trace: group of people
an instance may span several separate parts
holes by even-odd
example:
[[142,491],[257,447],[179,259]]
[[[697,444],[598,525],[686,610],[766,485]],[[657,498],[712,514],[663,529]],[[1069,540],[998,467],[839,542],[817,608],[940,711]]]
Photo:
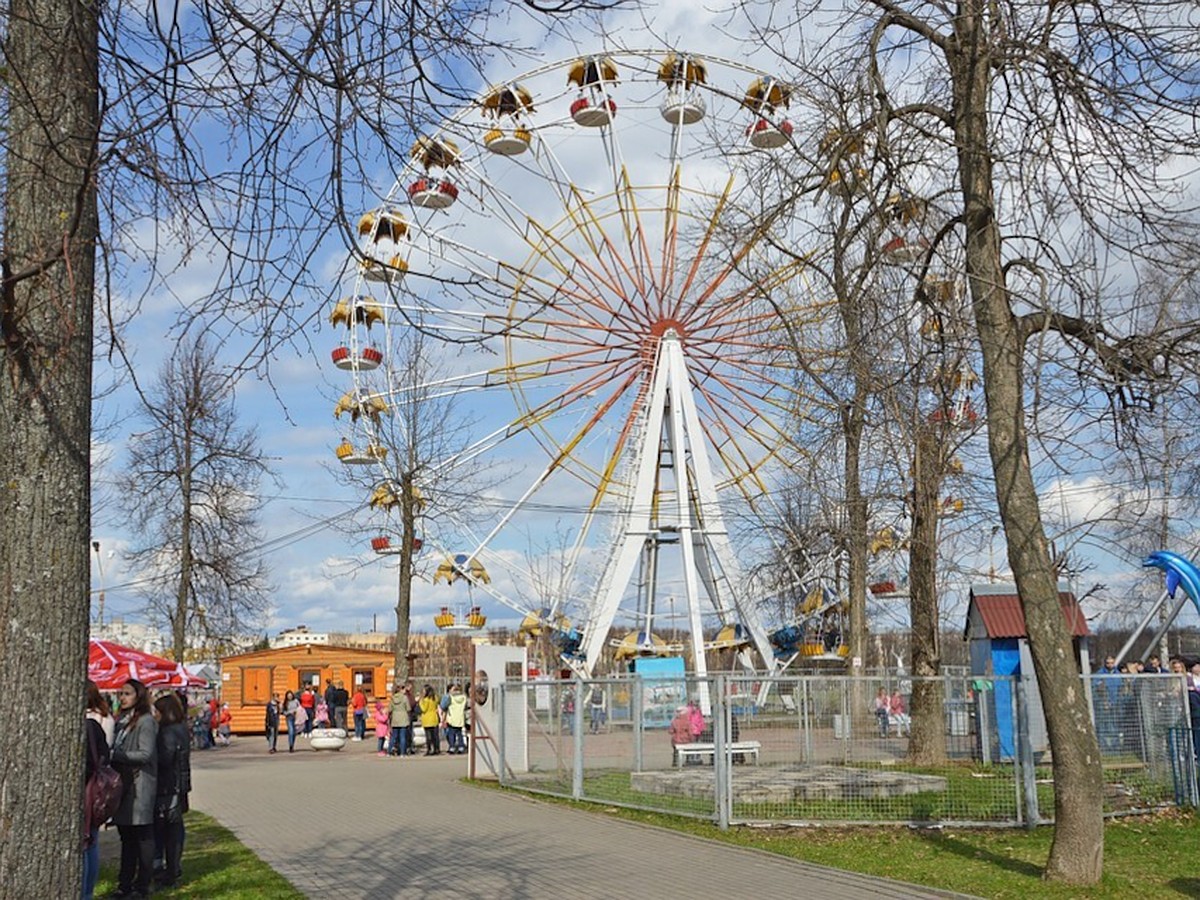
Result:
[[889,695],[885,687],[880,687],[875,698],[873,711],[876,718],[879,736],[888,737],[891,725],[896,724],[898,737],[900,733],[909,731],[911,726],[911,719],[907,711],[905,703],[899,689],[895,690]]
[[[1109,752],[1122,750],[1130,737],[1140,734],[1140,728],[1135,727],[1140,712],[1134,701],[1133,682],[1126,682],[1118,686],[1108,683],[1105,678],[1099,677],[1092,680],[1097,712],[1097,730],[1102,749]],[[1145,663],[1139,660],[1127,660],[1117,666],[1115,657],[1108,655],[1096,673],[1097,676],[1118,675],[1169,674],[1185,677],[1194,751],[1200,761],[1200,659],[1188,660],[1176,655],[1170,658],[1167,667],[1162,667],[1160,656],[1150,655]]]
[[[364,740],[369,715],[377,741],[377,754],[382,757],[415,755],[416,745],[413,730],[418,726],[423,729],[425,755],[440,755],[441,739],[444,732],[448,755],[466,754],[466,739],[468,698],[460,684],[453,684],[440,697],[431,685],[425,684],[419,698],[415,695],[412,682],[403,683],[389,698],[375,697],[372,705],[360,686],[351,698],[347,691],[345,707],[341,705],[341,683],[331,683],[334,693],[328,697],[319,697],[306,686],[298,696],[290,689],[283,696],[273,695],[266,705],[264,724],[269,753],[276,753],[281,723],[285,725],[289,752],[294,752],[297,736],[310,736],[314,727],[344,727],[346,709],[352,709],[354,721],[354,740]],[[330,699],[335,713],[330,721]]]
[[[121,776],[122,788],[120,804],[110,821],[117,826],[121,847],[118,887],[112,897],[137,898],[149,896],[154,883],[171,887],[182,877],[182,853],[185,836],[183,819],[191,787],[190,750],[191,742],[185,704],[174,691],[165,692],[152,701],[146,684],[131,678],[118,690],[116,715],[94,682],[87,681],[85,720],[86,775],[89,782],[99,767],[110,764]],[[99,829],[105,822],[91,821],[89,805],[85,803],[85,839],[83,899],[92,898],[99,870]]]
[[1136,659],[1123,661],[1118,667],[1114,656],[1109,655],[1105,659],[1104,664],[1098,669],[1097,674],[1183,674],[1191,678],[1193,673],[1200,678],[1200,659],[1190,665],[1181,657],[1172,657],[1169,661],[1169,667],[1161,666],[1161,658],[1157,655],[1150,655],[1145,662]]

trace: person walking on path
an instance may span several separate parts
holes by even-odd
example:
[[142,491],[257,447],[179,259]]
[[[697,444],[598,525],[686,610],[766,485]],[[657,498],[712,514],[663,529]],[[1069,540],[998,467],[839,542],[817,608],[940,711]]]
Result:
[[303,712],[298,700],[293,692],[289,690],[285,694],[282,706],[282,712],[286,723],[288,738],[288,751],[293,753],[297,730],[297,715]]
[[278,693],[272,695],[265,708],[265,728],[269,754],[275,754],[280,721],[280,705]]
[[117,720],[112,757],[114,768],[121,773],[125,786],[120,805],[112,821],[117,825],[121,843],[121,852],[117,891],[111,896],[119,898],[142,897],[150,892],[154,851],[153,825],[157,791],[157,744],[158,726],[152,713],[147,688],[141,681],[130,679],[122,687],[118,695],[120,714]]
[[190,743],[182,704],[174,694],[166,694],[155,700],[154,709],[159,722],[157,741],[157,783],[154,818],[155,844],[162,847],[164,864],[157,878],[162,887],[173,887],[182,876],[181,860],[185,834],[183,815],[189,810],[188,798],[191,788]]
[[311,686],[306,684],[299,698],[300,705],[305,715],[302,719],[298,717],[298,721],[303,722],[303,733],[305,737],[309,736],[314,725],[315,719],[315,710],[316,698]]
[[439,731],[442,724],[442,714],[439,701],[432,686],[427,684],[423,688],[423,695],[419,703],[420,715],[420,722],[424,730],[426,745],[425,755],[440,755]]
[[412,702],[411,695],[404,689],[396,689],[391,698],[389,719],[391,730],[391,741],[389,751],[391,755],[403,757],[408,754],[411,741],[411,714]]
[[384,758],[387,754],[385,748],[389,734],[390,724],[388,711],[382,698],[377,697],[374,702],[373,715],[375,733],[377,740],[377,755]]
[[599,684],[593,684],[588,695],[589,723],[590,734],[598,734],[606,723],[606,696],[604,686]]
[[466,754],[466,746],[464,735],[466,720],[467,698],[458,684],[450,686],[445,716],[447,735],[448,754]]
[[362,741],[365,737],[367,710],[367,698],[360,685],[356,690],[351,701],[355,733],[354,740],[358,741]]

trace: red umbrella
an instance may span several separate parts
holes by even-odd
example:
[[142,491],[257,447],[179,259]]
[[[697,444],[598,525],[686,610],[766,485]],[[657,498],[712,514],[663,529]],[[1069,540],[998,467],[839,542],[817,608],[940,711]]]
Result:
[[123,646],[110,641],[92,639],[89,643],[89,657],[88,676],[102,690],[116,690],[129,679],[137,679],[151,687],[207,687],[207,681],[187,672],[183,665],[156,655]]

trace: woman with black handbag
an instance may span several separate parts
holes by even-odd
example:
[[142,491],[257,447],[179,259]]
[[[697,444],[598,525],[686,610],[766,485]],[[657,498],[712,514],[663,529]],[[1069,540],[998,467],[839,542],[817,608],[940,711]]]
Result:
[[[110,763],[110,747],[115,725],[109,706],[94,682],[88,680],[86,684],[85,741],[87,755],[86,760],[85,785],[91,781],[96,770]],[[98,830],[105,823],[93,820],[90,802],[90,792],[85,789],[85,821],[84,866],[82,900],[92,900],[100,866]]]
[[154,845],[153,825],[157,785],[157,744],[158,726],[152,713],[147,688],[141,681],[129,679],[118,693],[120,709],[112,754],[113,765],[121,775],[125,786],[120,805],[112,820],[117,825],[121,841],[121,857],[117,890],[111,897],[145,897],[150,893]]
[[173,693],[160,696],[154,704],[159,723],[157,743],[157,791],[154,816],[155,844],[162,848],[165,864],[156,876],[160,884],[166,887],[174,886],[181,876],[181,860],[184,837],[183,815],[188,809],[188,794],[190,790],[190,736],[181,700]]

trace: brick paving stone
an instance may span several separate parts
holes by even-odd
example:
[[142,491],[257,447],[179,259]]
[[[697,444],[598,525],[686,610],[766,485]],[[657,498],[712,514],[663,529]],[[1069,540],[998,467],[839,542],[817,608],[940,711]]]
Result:
[[312,751],[301,739],[294,754],[266,755],[264,741],[243,737],[229,748],[194,753],[192,806],[215,817],[267,863],[312,898],[410,898],[467,897],[572,900],[576,898],[694,900],[786,896],[842,900],[953,897],[958,895],[789,860],[775,855],[615,819],[593,812],[465,784],[466,757],[377,758],[373,740],[350,744],[340,753]]

